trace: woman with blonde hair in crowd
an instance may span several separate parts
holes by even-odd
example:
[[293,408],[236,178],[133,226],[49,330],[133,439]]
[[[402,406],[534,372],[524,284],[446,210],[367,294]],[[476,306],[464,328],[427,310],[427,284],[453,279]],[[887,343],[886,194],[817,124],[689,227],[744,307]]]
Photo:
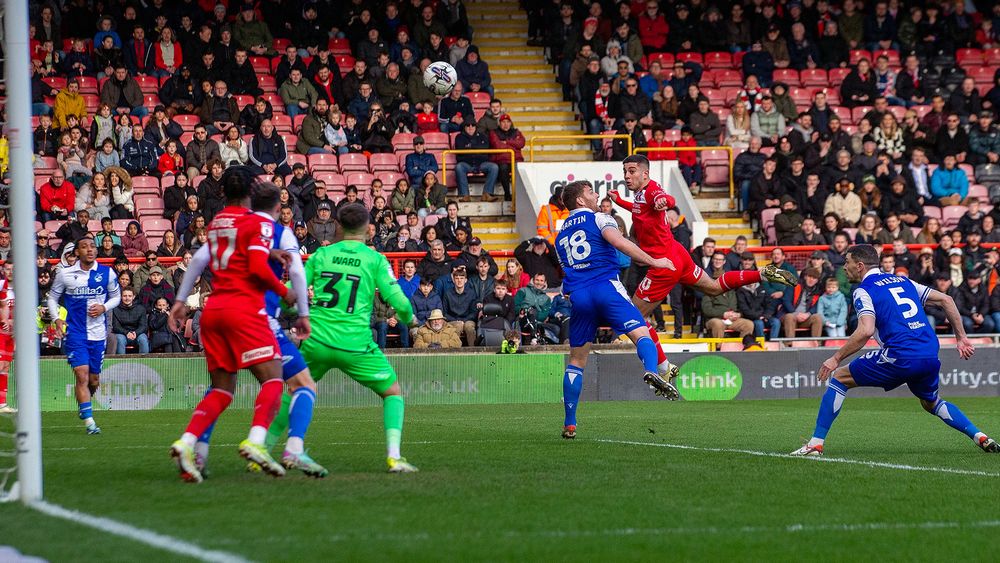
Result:
[[867,213],[861,217],[855,239],[855,244],[878,244],[877,237],[878,233],[882,230],[881,226],[881,222],[876,214],[872,213]]
[[943,233],[942,233],[940,220],[934,217],[928,217],[923,227],[917,237],[917,242],[920,244],[937,244],[941,239]]
[[732,105],[732,112],[726,119],[726,137],[724,143],[734,149],[734,151],[742,151],[749,147],[751,123],[750,115],[745,103],[737,101]]
[[107,178],[113,201],[113,206],[111,212],[112,219],[130,219],[135,217],[134,212],[134,191],[132,187],[132,180],[130,175],[124,168],[118,167],[109,167],[104,170],[104,173]]
[[882,118],[881,122],[875,130],[873,135],[879,151],[884,151],[897,163],[901,162],[906,149],[903,133],[895,117],[891,112],[887,112]]

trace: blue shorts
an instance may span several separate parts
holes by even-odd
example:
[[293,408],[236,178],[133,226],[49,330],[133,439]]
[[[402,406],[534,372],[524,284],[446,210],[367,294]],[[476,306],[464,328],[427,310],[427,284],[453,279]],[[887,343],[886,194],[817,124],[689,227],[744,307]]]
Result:
[[849,364],[851,375],[858,386],[869,387],[881,387],[887,391],[897,388],[905,383],[913,395],[923,400],[932,402],[938,399],[940,361],[936,358],[902,359],[893,359],[883,356],[882,350],[876,350],[858,357]]
[[73,369],[83,366],[89,366],[89,374],[96,375],[101,373],[104,356],[106,349],[106,340],[94,341],[87,340],[83,341],[72,341],[67,339],[64,344],[64,350],[69,364]]
[[569,296],[572,307],[569,330],[569,339],[571,347],[580,347],[592,342],[595,338],[597,329],[602,326],[610,326],[617,334],[624,334],[646,325],[645,319],[633,304],[621,282],[617,280],[607,280],[590,285],[572,292]]
[[283,330],[277,330],[275,333],[282,359],[282,378],[286,381],[308,368],[299,350],[295,345],[285,334]]

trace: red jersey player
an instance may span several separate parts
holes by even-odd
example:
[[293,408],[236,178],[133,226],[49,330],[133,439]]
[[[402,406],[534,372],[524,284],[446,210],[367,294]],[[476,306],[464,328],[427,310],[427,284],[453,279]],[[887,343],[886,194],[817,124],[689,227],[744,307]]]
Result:
[[[204,308],[201,319],[201,336],[212,384],[211,388],[198,405],[185,432],[171,447],[171,455],[176,458],[183,480],[199,483],[203,478],[196,462],[193,448],[197,440],[216,420],[232,401],[238,369],[249,369],[262,385],[256,399],[250,435],[238,447],[241,456],[256,463],[273,476],[283,476],[284,468],[272,458],[264,446],[267,429],[276,414],[283,390],[281,354],[266,314],[264,296],[267,290],[273,291],[290,304],[294,304],[296,295],[276,278],[268,263],[273,233],[273,222],[249,211],[251,181],[232,169],[223,180],[227,206],[215,216],[208,228],[208,242],[211,258],[210,268],[213,275],[213,291]],[[176,302],[171,313],[173,327],[184,318],[183,303]],[[254,188],[277,190],[273,185],[265,184]]]
[[12,321],[14,302],[14,293],[11,287],[12,275],[11,265],[8,261],[4,266],[4,275],[0,280],[0,414],[9,414],[17,412],[7,404],[9,369],[14,354],[13,325]]
[[[626,186],[635,194],[633,203],[623,199],[617,191],[611,191],[608,195],[615,203],[631,211],[638,246],[654,258],[667,258],[673,262],[674,269],[650,268],[631,299],[644,317],[648,317],[678,283],[692,287],[709,296],[715,296],[738,287],[759,282],[763,280],[793,286],[798,282],[793,275],[782,269],[769,265],[758,271],[746,270],[727,272],[717,280],[708,275],[694,262],[688,250],[675,240],[665,215],[666,210],[676,205],[675,199],[660,186],[649,178],[649,160],[643,155],[632,155],[623,160],[624,175]],[[658,343],[659,339],[652,325],[647,323],[652,339],[657,343],[660,375],[667,376],[672,380],[678,374],[678,368],[668,362]]]

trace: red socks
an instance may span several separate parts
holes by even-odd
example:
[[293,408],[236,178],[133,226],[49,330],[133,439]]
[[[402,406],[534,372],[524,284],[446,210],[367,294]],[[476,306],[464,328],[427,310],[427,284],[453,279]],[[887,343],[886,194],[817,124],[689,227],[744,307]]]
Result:
[[760,272],[756,270],[739,270],[724,273],[719,280],[720,286],[725,290],[731,290],[746,285],[754,283],[758,283],[762,281]]
[[199,403],[193,414],[186,431],[196,436],[200,436],[216,421],[219,416],[231,403],[233,399],[233,395],[226,391],[213,388]]
[[658,335],[653,325],[647,322],[647,327],[649,331],[652,340],[656,347],[657,353],[657,363],[661,364],[666,361],[666,357],[664,353],[660,344],[660,340]]
[[269,427],[277,412],[280,405],[282,395],[284,391],[284,382],[279,378],[265,381],[262,385],[255,402],[252,426],[259,426],[265,429]]
[[8,382],[8,373],[0,373],[0,404],[3,404],[7,402]]

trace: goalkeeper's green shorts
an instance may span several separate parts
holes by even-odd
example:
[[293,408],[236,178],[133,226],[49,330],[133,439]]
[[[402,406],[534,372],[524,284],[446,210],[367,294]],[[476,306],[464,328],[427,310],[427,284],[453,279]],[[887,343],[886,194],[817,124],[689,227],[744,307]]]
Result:
[[397,375],[381,350],[372,342],[365,351],[352,351],[331,347],[311,338],[303,343],[300,350],[315,381],[319,381],[332,369],[338,369],[362,385],[381,395],[396,383]]

